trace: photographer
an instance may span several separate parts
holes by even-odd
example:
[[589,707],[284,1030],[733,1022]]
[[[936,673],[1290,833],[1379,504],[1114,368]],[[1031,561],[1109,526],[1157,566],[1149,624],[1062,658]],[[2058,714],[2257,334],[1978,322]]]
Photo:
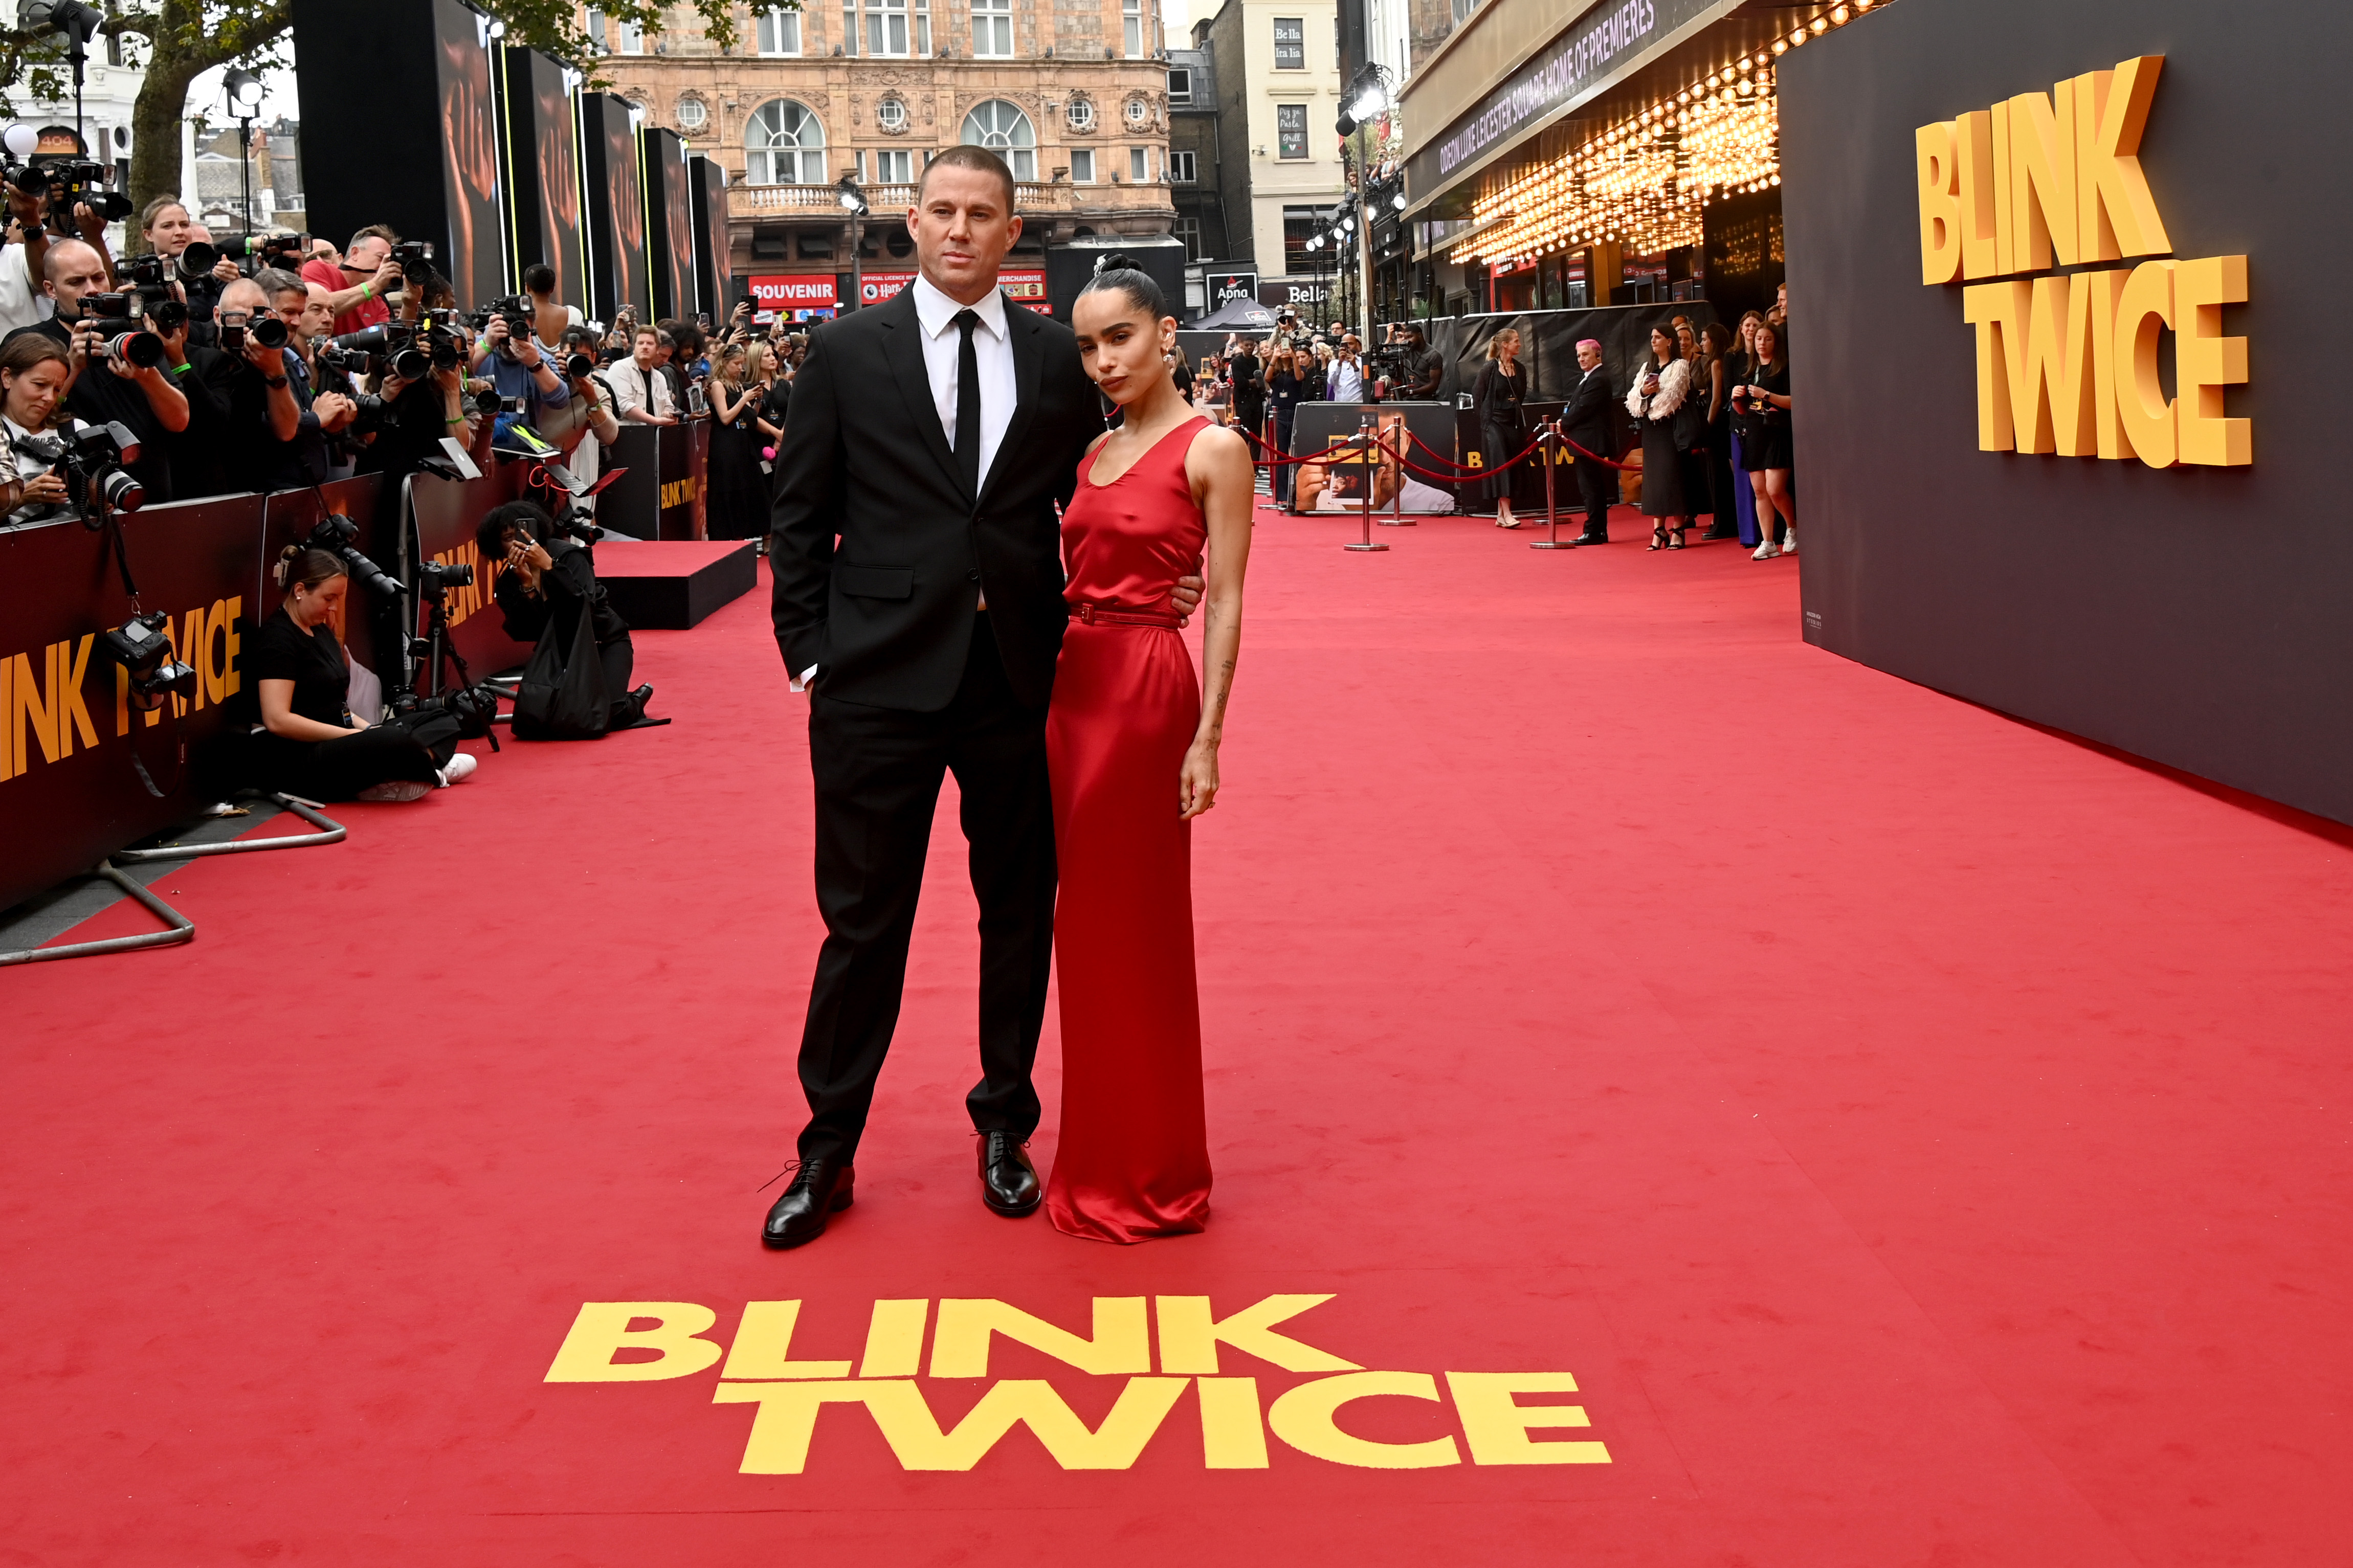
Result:
[[1420,326],[1408,322],[1395,329],[1392,338],[1398,347],[1404,374],[1395,396],[1409,401],[1436,401],[1444,374],[1444,356],[1429,345]]
[[147,319],[131,314],[137,299],[106,289],[110,275],[102,255],[84,241],[61,239],[50,245],[44,258],[44,288],[57,312],[47,321],[9,335],[43,335],[65,349],[74,378],[65,402],[72,413],[94,424],[121,423],[140,443],[140,458],[129,469],[145,489],[148,505],[170,500],[174,494],[169,458],[170,437],[188,428],[189,402],[164,363],[168,351]]
[[613,389],[616,416],[624,422],[664,426],[678,424],[677,405],[670,381],[663,372],[660,362],[662,334],[654,327],[641,327],[635,331],[631,361],[613,366],[608,378]]
[[300,318],[311,309],[309,286],[293,275],[271,269],[257,279],[241,279],[225,288],[220,305],[221,353],[206,371],[213,389],[224,396],[227,410],[228,468],[242,488],[269,492],[325,482],[329,468],[328,437],[350,426],[358,410],[351,398],[333,393],[313,395],[309,365],[294,345],[292,327],[272,304],[271,285]]
[[389,321],[392,313],[385,297],[404,285],[404,270],[390,254],[399,237],[384,226],[371,226],[357,232],[337,263],[315,258],[302,263],[300,276],[327,289],[334,335],[353,333]]
[[65,480],[34,445],[47,427],[71,381],[71,369],[64,350],[42,334],[27,332],[0,345],[0,508],[9,522],[31,521],[69,502]]
[[[542,434],[565,449],[567,468],[576,484],[593,484],[601,470],[602,449],[618,438],[621,424],[613,412],[611,389],[595,362],[596,332],[585,325],[568,328],[563,335],[564,365],[570,395],[562,416],[552,417]],[[593,497],[584,504],[594,509]]]
[[570,401],[570,390],[542,349],[527,311],[512,309],[522,301],[509,300],[501,313],[491,317],[474,341],[469,367],[477,374],[486,376],[505,405],[499,422],[516,421],[538,428],[544,411],[562,408]]
[[38,324],[49,316],[54,306],[38,284],[48,243],[42,200],[37,195],[27,194],[12,184],[5,186],[6,205],[21,238],[10,241],[0,252],[0,335]]
[[349,581],[344,563],[327,551],[289,545],[272,573],[284,593],[280,606],[248,637],[242,654],[243,689],[230,700],[230,721],[247,726],[236,760],[241,778],[257,787],[295,794],[314,800],[409,801],[467,778],[477,765],[473,756],[456,752],[460,722],[446,711],[422,711],[372,724],[352,715],[346,704],[350,678],[347,658],[331,626],[348,596]]
[[622,729],[640,721],[652,691],[650,684],[629,689],[635,654],[628,625],[610,606],[605,587],[597,581],[590,553],[573,541],[556,537],[550,514],[533,502],[519,500],[490,510],[477,529],[477,544],[482,563],[498,563],[494,593],[509,637],[535,645],[553,625],[559,645],[568,651],[577,635],[580,615],[588,613],[607,691],[623,694],[611,700],[610,728]]
[[[169,195],[153,199],[142,214],[141,232],[151,252],[169,265],[174,293],[186,306],[193,327],[189,340],[201,346],[213,342],[213,322],[221,289],[240,275],[237,261],[218,255],[210,243],[208,232],[196,225],[183,204]],[[191,277],[186,254],[192,247],[200,247],[197,259],[209,251],[216,258],[210,267]]]

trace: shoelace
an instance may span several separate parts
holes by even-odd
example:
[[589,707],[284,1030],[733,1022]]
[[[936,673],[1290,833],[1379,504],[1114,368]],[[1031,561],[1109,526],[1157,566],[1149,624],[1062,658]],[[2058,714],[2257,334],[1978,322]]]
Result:
[[797,1171],[806,1171],[808,1167],[808,1163],[797,1159],[787,1163],[782,1170],[754,1189],[755,1193],[762,1192],[783,1177]]

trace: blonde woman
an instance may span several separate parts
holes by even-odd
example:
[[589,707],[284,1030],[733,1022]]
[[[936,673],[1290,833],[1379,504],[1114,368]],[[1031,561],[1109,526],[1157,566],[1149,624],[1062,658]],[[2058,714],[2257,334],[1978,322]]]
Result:
[[746,352],[741,344],[727,343],[715,353],[707,389],[712,418],[707,471],[707,526],[710,538],[747,540],[766,532],[768,508],[766,479],[760,468],[762,441],[756,421],[765,387],[745,382]]
[[1524,408],[1528,378],[1517,363],[1522,340],[1517,330],[1506,327],[1491,338],[1486,350],[1487,361],[1473,387],[1473,402],[1480,427],[1480,448],[1488,468],[1480,483],[1481,498],[1495,501],[1497,527],[1514,530],[1522,525],[1514,511],[1514,500],[1525,507],[1536,504],[1528,482],[1527,462],[1511,462],[1527,443]]

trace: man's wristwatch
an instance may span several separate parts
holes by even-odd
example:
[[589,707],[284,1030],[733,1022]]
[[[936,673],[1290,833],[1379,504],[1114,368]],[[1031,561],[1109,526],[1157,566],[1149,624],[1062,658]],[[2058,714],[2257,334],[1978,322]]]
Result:
[[280,374],[276,376],[264,376],[265,386],[273,390],[285,387],[290,384],[288,375]]

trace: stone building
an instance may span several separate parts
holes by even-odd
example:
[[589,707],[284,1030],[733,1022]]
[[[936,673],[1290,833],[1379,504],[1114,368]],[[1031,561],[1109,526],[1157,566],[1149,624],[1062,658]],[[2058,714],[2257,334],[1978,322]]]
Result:
[[[913,201],[913,182],[933,152],[965,141],[992,147],[1013,167],[1025,231],[1010,267],[1040,267],[1047,247],[1093,235],[1167,233],[1175,216],[1168,183],[1169,103],[1157,0],[852,0],[849,5],[739,12],[737,47],[721,52],[690,6],[671,10],[670,31],[647,35],[586,8],[587,31],[607,42],[597,72],[645,111],[648,124],[675,129],[693,151],[726,167],[733,276],[848,277],[849,226],[833,186],[846,174],[859,180],[871,209],[859,249],[863,271],[881,275],[883,298],[913,266],[912,242],[898,217]],[[818,296],[797,288],[796,303],[814,303]]]

